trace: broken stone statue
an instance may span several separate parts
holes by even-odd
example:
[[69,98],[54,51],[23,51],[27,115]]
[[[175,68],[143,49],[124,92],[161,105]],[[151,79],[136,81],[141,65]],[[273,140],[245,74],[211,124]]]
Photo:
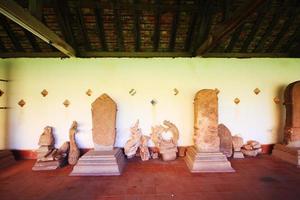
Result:
[[141,137],[139,149],[140,149],[140,154],[142,161],[146,161],[150,159],[151,155],[150,157],[150,154],[148,146],[148,142],[150,138],[149,136],[143,135]]
[[218,135],[220,138],[220,151],[228,157],[231,157],[232,155],[232,138],[230,130],[223,124],[219,124],[218,127]]
[[54,146],[55,140],[54,142],[54,137],[52,131],[52,127],[48,126],[44,127],[44,131],[41,135],[39,139],[38,145],[40,146],[38,150],[36,151],[37,153],[37,160],[35,164],[32,169],[33,171],[48,170],[53,170],[63,166],[67,164],[67,157],[69,150],[69,142],[65,142],[58,150]]
[[262,152],[262,148],[260,143],[259,142],[254,140],[251,140],[246,143],[248,144],[243,145],[241,149],[242,153],[246,156],[254,157],[261,153]]
[[76,121],[73,121],[73,122],[69,131],[70,146],[70,150],[68,158],[68,163],[71,165],[75,165],[79,159],[80,153],[79,149],[76,143],[75,136],[75,135],[77,131],[77,127],[78,125]]
[[77,163],[74,167],[70,175],[73,176],[101,176],[120,175],[122,172],[125,165],[125,157],[122,150],[119,148],[115,148],[114,146],[116,135],[116,123],[117,105],[107,94],[103,94],[95,100],[92,104],[92,132],[94,145],[94,149],[89,151],[80,158]]
[[220,138],[218,135],[218,99],[216,90],[208,89],[203,89],[198,92],[195,96],[194,103],[194,146],[187,149],[185,160],[188,167],[192,173],[203,172],[234,172],[234,170],[231,166],[231,163],[227,159],[227,158],[220,150]]
[[[158,148],[163,160],[168,161],[175,160],[177,156],[177,150],[178,152],[177,144],[179,137],[179,132],[177,127],[172,123],[166,120],[162,123],[167,127],[160,125],[152,127],[152,132],[150,135],[153,142],[157,148]],[[171,139],[165,139],[163,138],[163,134],[167,132],[171,132],[173,134],[172,135]]]
[[284,104],[286,108],[286,117],[284,129],[284,140],[282,144],[276,144],[272,152],[272,155],[278,158],[295,165],[300,168],[300,81],[296,81],[288,85],[284,93]]
[[131,134],[130,138],[126,143],[124,147],[124,151],[127,158],[133,158],[136,154],[137,150],[140,145],[142,133],[141,134],[141,129],[139,127],[139,121],[137,121],[134,126],[130,128]]

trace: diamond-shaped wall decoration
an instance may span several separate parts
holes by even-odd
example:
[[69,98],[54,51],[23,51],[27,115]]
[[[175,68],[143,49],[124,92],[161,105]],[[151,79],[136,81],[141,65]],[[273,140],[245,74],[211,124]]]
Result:
[[70,102],[67,98],[63,103],[64,106],[67,107],[70,105]]
[[173,90],[174,92],[175,97],[179,92],[177,88],[174,88]]
[[22,99],[18,102],[18,104],[21,108],[22,107],[27,103]]
[[240,99],[239,98],[235,98],[234,101],[235,104],[239,104],[240,103]]
[[257,95],[261,92],[259,88],[256,88],[252,91]]
[[43,97],[46,97],[48,94],[48,92],[45,88],[41,93]]
[[130,95],[133,96],[136,94],[136,90],[135,89],[131,89],[129,92]]
[[279,97],[274,97],[273,101],[274,101],[275,104],[279,104],[281,101]]
[[92,90],[90,89],[89,88],[86,92],[87,97],[88,96],[91,96],[92,94]]
[[152,99],[150,103],[151,103],[153,106],[157,104],[157,101],[154,99]]
[[0,92],[0,98],[4,93],[1,89]]

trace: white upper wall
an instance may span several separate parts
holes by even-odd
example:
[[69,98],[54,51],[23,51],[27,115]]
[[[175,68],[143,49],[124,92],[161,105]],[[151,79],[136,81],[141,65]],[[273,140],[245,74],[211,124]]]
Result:
[[[0,109],[0,149],[5,149],[7,144],[6,124],[7,114],[7,110],[5,109]],[[4,82],[0,81],[0,88],[4,93],[0,98],[0,107],[7,107],[7,93],[8,95],[7,88],[7,82]],[[7,78],[7,67],[3,65],[0,64],[0,79],[6,80]]]
[[[290,83],[300,79],[300,59],[238,59],[164,58],[138,59],[126,58],[108,58],[102,59],[0,59],[0,66],[7,66],[11,81],[9,85],[9,105],[13,108],[9,110],[8,127],[8,147],[15,149],[36,149],[39,137],[46,125],[53,126],[56,140],[56,146],[60,146],[64,141],[68,140],[68,131],[73,119],[79,123],[79,131],[76,138],[81,148],[93,148],[92,136],[91,103],[104,92],[110,95],[116,102],[118,106],[117,121],[117,135],[116,146],[123,146],[130,135],[129,128],[139,119],[143,134],[149,135],[152,125],[161,123],[166,119],[176,124],[180,132],[179,146],[192,145],[193,125],[193,98],[197,91],[206,88],[219,88],[219,123],[223,123],[231,130],[232,134],[240,134],[245,140],[254,139],[266,144],[280,141],[282,133],[282,125],[284,121],[284,105],[273,103],[273,98],[277,96],[282,99],[283,90]],[[16,104],[23,98],[27,104],[22,108]],[[67,98],[71,103],[69,107],[65,108],[62,102]],[[44,88],[50,93],[45,98],[40,94]],[[257,86],[262,92],[256,96],[253,91]],[[88,96],[84,93],[90,88],[93,92],[92,96]],[[157,100],[157,104],[154,108],[150,103],[152,99]],[[136,89],[136,93],[133,97],[128,93],[132,89]],[[237,96],[241,101],[237,106],[233,101]],[[179,94],[174,96],[173,88],[179,89]]]

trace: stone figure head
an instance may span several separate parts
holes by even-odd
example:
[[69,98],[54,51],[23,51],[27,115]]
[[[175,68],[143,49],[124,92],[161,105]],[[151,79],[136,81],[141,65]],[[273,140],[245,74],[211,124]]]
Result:
[[54,137],[52,131],[52,127],[48,126],[47,125],[44,129],[44,131],[41,135],[39,139],[38,145],[43,146],[50,146],[54,145]]

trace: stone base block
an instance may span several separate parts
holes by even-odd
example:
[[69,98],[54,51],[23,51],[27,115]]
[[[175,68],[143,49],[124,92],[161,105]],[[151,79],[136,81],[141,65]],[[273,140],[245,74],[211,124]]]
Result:
[[32,169],[34,171],[41,171],[50,170],[54,170],[61,167],[65,166],[67,164],[67,160],[66,159],[62,159],[62,160],[44,161],[37,161],[35,164]]
[[240,151],[235,151],[233,155],[233,158],[236,159],[241,159],[245,158],[243,153]]
[[299,169],[300,167],[300,148],[288,147],[285,145],[280,144],[276,144],[272,152],[272,156],[276,157],[287,162],[296,165]]
[[126,163],[124,154],[120,148],[115,148],[115,149],[108,151],[99,151],[91,150],[89,151],[80,158],[77,163],[74,167],[72,172],[71,172],[70,176],[108,176],[121,175]]
[[223,153],[219,152],[211,152],[213,153],[207,152],[197,152],[196,148],[194,147],[190,147],[187,151],[185,159],[185,161],[189,169],[192,173],[211,172],[235,172],[235,170],[231,167],[231,163],[227,160],[227,158]]
[[3,168],[7,167],[15,163],[16,163],[15,159],[11,151],[9,150],[0,150],[0,169]]

